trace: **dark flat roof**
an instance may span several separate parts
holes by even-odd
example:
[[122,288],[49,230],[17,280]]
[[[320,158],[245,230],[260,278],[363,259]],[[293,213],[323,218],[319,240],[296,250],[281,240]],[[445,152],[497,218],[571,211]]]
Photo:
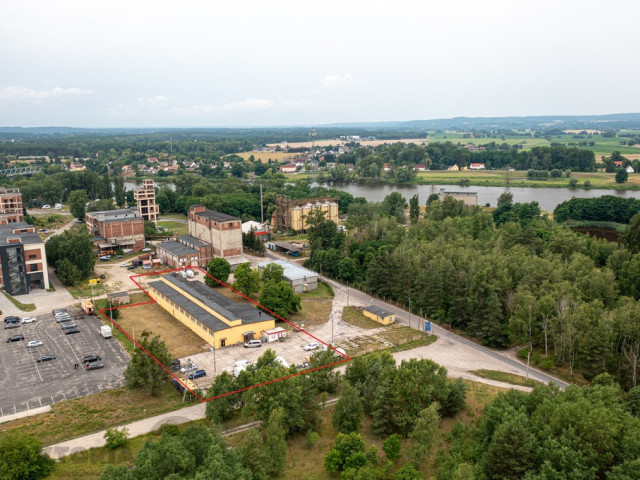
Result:
[[35,227],[25,222],[16,222],[3,225],[0,225],[0,245],[7,245],[7,239],[20,238],[22,244],[28,244],[45,243],[36,232],[13,233],[13,230],[26,229],[31,229]]
[[211,244],[191,235],[181,235],[183,236],[178,236],[178,239],[183,242],[194,246],[198,248],[206,246],[211,246]]
[[213,220],[217,222],[223,222],[240,220],[240,218],[223,213],[210,210],[206,208],[204,212],[194,212],[195,215],[204,217]]
[[198,253],[198,251],[182,243],[174,241],[170,241],[168,242],[163,242],[156,244],[156,248],[164,250],[175,255],[180,256],[190,254],[194,254]]
[[[260,311],[249,304],[237,303],[209,287],[198,281],[189,281],[177,275],[168,274],[163,277],[171,284],[192,296],[225,318],[231,320],[241,319],[243,325],[274,319],[270,315]],[[214,331],[224,330],[231,327],[226,324],[173,288],[161,280],[149,284],[195,318]]]
[[393,315],[394,315],[394,313],[377,306],[373,305],[363,307],[363,309],[380,317],[383,318]]

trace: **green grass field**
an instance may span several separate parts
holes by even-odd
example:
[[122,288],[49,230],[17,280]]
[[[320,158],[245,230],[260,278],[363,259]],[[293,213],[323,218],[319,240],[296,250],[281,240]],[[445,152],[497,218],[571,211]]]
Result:
[[498,144],[506,143],[510,145],[522,144],[523,150],[529,150],[534,147],[539,146],[550,146],[551,143],[570,144],[577,144],[578,145],[582,142],[596,142],[593,146],[588,145],[580,147],[593,150],[596,155],[609,155],[614,151],[619,151],[623,154],[640,154],[640,148],[620,145],[621,138],[606,138],[601,135],[594,134],[590,138],[585,135],[581,138],[574,138],[574,134],[556,135],[552,136],[550,141],[544,138],[523,137],[517,136],[491,137],[475,138],[465,138],[465,134],[460,133],[458,134],[448,133],[450,134],[430,134],[428,138],[428,142],[444,142],[449,141],[455,144],[459,143],[463,144],[472,143],[477,146],[494,142]]
[[630,174],[627,182],[623,184],[615,183],[615,174],[602,172],[574,172],[569,179],[563,176],[558,178],[527,178],[527,171],[509,171],[509,178],[507,182],[507,170],[466,171],[435,171],[420,172],[417,176],[417,184],[457,184],[463,181],[469,185],[486,186],[504,186],[537,187],[568,188],[570,179],[574,179],[578,182],[576,187],[585,188],[585,181],[590,182],[590,188],[617,189],[626,189],[633,190],[640,189],[640,174]]
[[187,235],[189,232],[188,228],[188,224],[183,223],[176,221],[158,221],[157,224],[159,227],[163,227],[167,229],[171,233],[178,235]]

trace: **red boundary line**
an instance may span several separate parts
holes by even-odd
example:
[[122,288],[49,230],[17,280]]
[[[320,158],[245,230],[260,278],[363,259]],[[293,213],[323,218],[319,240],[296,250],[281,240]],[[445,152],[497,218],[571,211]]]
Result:
[[[252,389],[287,379],[344,363],[350,361],[350,357],[338,351],[332,346],[285,319],[276,313],[271,311],[235,289],[216,278],[210,275],[200,267],[184,267],[182,268],[165,270],[158,272],[153,272],[135,275],[129,277],[133,283],[149,297],[150,301],[100,309],[99,312],[130,340],[147,354],[159,365],[164,369],[178,382],[193,395],[202,402],[206,402]],[[215,396],[204,398],[200,397],[196,392],[188,388],[186,384],[127,333],[120,325],[109,317],[105,312],[116,309],[125,308],[157,303],[141,285],[135,280],[140,277],[158,275],[185,270],[187,269],[197,269],[223,286],[231,290],[245,299],[295,328],[316,340],[343,357],[343,359],[329,364],[301,371],[296,373],[240,389]]]

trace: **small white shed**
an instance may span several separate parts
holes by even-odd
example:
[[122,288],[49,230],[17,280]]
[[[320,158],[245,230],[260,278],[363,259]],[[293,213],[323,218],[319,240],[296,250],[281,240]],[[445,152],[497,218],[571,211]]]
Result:
[[279,341],[282,337],[282,339],[286,338],[287,330],[282,327],[278,327],[271,329],[263,331],[262,340],[265,343]]

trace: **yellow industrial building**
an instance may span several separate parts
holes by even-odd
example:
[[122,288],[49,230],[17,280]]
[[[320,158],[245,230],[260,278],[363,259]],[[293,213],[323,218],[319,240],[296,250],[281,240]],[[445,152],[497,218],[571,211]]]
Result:
[[256,338],[260,338],[265,330],[269,330],[275,328],[275,322],[274,318],[248,304],[235,302],[209,287],[198,281],[189,281],[178,275],[166,274],[158,280],[148,284],[148,293],[157,303],[179,321],[215,348],[230,346]]
[[294,230],[298,232],[306,230],[306,224],[305,219],[312,211],[317,210],[325,212],[325,218],[338,223],[338,204],[335,198],[326,197],[300,200],[296,200],[280,195],[277,199],[277,208],[272,217],[272,226],[274,230]]
[[362,314],[367,317],[375,321],[384,325],[388,325],[395,322],[395,314],[377,306],[371,305],[372,306],[367,306],[362,309]]

